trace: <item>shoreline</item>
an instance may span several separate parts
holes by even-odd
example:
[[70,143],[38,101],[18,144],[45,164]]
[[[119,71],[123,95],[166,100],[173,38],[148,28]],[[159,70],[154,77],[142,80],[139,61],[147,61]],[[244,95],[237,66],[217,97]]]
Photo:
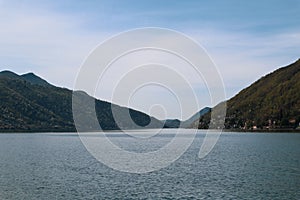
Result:
[[[263,129],[255,130],[235,129],[223,129],[222,132],[226,132],[241,133],[300,133],[300,129],[279,129],[261,130]],[[78,133],[76,129],[74,130],[61,130],[46,129],[42,130],[26,130],[28,131],[20,130],[0,130],[0,134],[17,134],[36,133]],[[113,129],[111,130],[95,130],[85,131],[88,132],[120,132],[123,130],[117,129]],[[125,129],[128,131],[141,131],[144,129]],[[204,130],[202,131],[209,130],[209,129],[196,129],[197,130]],[[162,128],[165,129],[179,129],[177,128]],[[188,129],[192,129],[190,128],[185,128]],[[214,129],[210,129],[211,130],[213,130]]]

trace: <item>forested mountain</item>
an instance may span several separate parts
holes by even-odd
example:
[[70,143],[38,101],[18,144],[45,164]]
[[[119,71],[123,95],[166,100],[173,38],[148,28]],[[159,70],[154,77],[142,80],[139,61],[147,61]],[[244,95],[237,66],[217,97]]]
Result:
[[[231,99],[227,101],[227,113],[225,123],[225,128],[230,129],[262,130],[290,129],[294,129],[299,126],[300,118],[300,59],[294,63],[279,69],[263,77],[248,87],[244,89]],[[207,128],[209,123],[210,113],[200,118],[199,128]]]
[[[25,74],[20,76],[10,71],[4,71],[0,73],[0,132],[12,132],[16,131],[20,132],[35,131],[75,131],[72,110],[72,91],[68,89],[56,87],[50,84],[46,81],[32,73]],[[102,129],[107,130],[114,130],[119,128],[113,117],[111,108],[112,106],[116,109],[118,114],[129,113],[135,123],[141,126],[145,126],[149,124],[151,120],[152,127],[162,127],[162,123],[158,120],[144,113],[99,100],[93,99],[95,102],[95,108],[98,119]],[[122,128],[134,128],[124,119],[124,123],[121,121]],[[80,94],[86,98],[92,98],[82,91]],[[94,127],[89,127],[89,130]]]
[[[32,73],[25,74],[21,76],[9,71],[1,71],[0,76],[0,131],[4,132],[15,131],[23,132],[32,131],[76,131],[73,120],[72,105],[72,97],[73,91],[63,88],[56,87]],[[283,67],[263,77],[248,87],[244,89],[235,96],[226,102],[227,106],[227,113],[225,123],[225,129],[248,130],[270,130],[295,129],[299,128],[300,118],[300,60],[288,66]],[[141,112],[92,98],[84,92],[78,92],[82,100],[92,99],[95,103],[95,108],[98,121],[102,129],[107,130],[126,129],[137,128],[129,123],[126,115],[129,111],[132,120],[141,127],[147,126],[151,121],[151,126],[146,128],[154,128],[163,127],[164,122],[166,127],[177,128],[182,123],[183,127],[204,128],[208,128],[210,120],[210,108],[205,108],[188,120],[181,122],[178,120],[170,120],[160,121]],[[95,127],[89,124],[91,120],[87,118],[82,122],[81,126],[86,127],[89,131],[94,130]],[[117,124],[112,113],[112,108],[117,111],[118,118],[122,120]],[[84,107],[84,101],[79,103],[83,106],[80,111],[84,114],[89,111]]]

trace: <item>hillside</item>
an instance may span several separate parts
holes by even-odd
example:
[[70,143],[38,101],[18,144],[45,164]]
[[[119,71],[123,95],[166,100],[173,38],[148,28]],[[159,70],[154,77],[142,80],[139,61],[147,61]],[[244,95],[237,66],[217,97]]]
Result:
[[[227,101],[227,113],[225,123],[225,129],[266,130],[278,130],[276,129],[287,130],[294,129],[299,126],[300,118],[300,59],[294,63],[279,69],[263,77],[248,87],[244,89],[231,99]],[[209,121],[209,114],[208,114],[200,118],[199,128],[207,128]]]
[[187,128],[188,127],[195,121],[198,119],[211,111],[211,108],[207,107],[204,108],[200,110],[200,111],[196,113],[191,117],[185,121],[183,122],[182,126]]
[[[64,88],[55,87],[39,77],[31,73],[20,76],[10,71],[4,71],[0,73],[0,132],[12,132],[16,131],[20,132],[39,131],[75,131],[75,129],[72,112],[72,91]],[[150,120],[156,127],[163,126],[160,121],[141,112],[123,107],[99,100],[93,99],[95,102],[96,113],[102,129],[107,130],[119,129],[113,118],[111,108],[112,106],[121,114],[129,111],[133,121],[139,125],[142,126],[149,124]],[[124,120],[124,123],[121,123],[122,128],[131,128],[133,127]],[[84,93],[81,94],[86,98],[93,98]],[[83,107],[83,112],[87,112]]]
[[189,128],[194,121],[198,119],[202,116],[211,111],[211,108],[207,107],[204,108],[200,110],[200,111],[196,113],[188,119],[184,121],[181,121],[177,119],[169,119],[162,121],[164,123],[164,127],[167,128]]

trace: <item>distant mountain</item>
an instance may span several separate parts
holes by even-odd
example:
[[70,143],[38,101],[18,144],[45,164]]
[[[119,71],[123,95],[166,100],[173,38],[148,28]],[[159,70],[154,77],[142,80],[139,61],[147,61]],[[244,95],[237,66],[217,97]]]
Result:
[[[36,131],[75,131],[72,110],[72,91],[64,88],[55,87],[46,81],[32,73],[25,74],[20,76],[10,71],[4,71],[0,73],[0,132],[19,131],[19,132]],[[114,120],[112,113],[112,109],[117,110],[117,114],[122,116],[129,112],[132,119],[135,123],[141,126],[147,126],[151,121],[152,127],[162,127],[162,123],[156,119],[136,110],[123,107],[103,101],[95,99],[82,92],[78,92],[83,98],[81,99],[91,99],[95,101],[95,106],[96,114],[102,129],[107,130],[111,130],[122,128],[133,128],[131,124],[125,119],[118,124]],[[85,130],[93,130],[94,127],[88,126],[89,122],[87,118],[84,125],[87,129]],[[86,114],[87,111],[84,106],[84,102],[79,102],[82,103],[81,110],[82,114]]]
[[169,119],[162,121],[164,124],[164,128],[179,128],[181,123],[182,122],[178,119]]
[[0,74],[0,78],[10,78],[21,79],[21,77],[15,73],[10,71],[4,70],[6,71],[1,71]]
[[[300,118],[300,59],[294,63],[279,69],[263,77],[248,87],[244,89],[231,99],[227,101],[227,113],[225,123],[225,129],[235,129],[239,130],[243,129],[248,130],[289,130],[299,128]],[[207,128],[210,120],[210,113],[209,113],[199,119],[199,128]]]
[[22,77],[22,78],[27,81],[33,84],[43,86],[52,86],[52,85],[48,83],[48,82],[41,78],[37,76],[33,73],[28,73],[20,76]]
[[200,118],[202,116],[211,111],[211,108],[207,107],[205,107],[188,119],[184,121],[181,121],[177,119],[168,119],[164,121],[163,121],[165,129],[166,128],[180,128],[178,127],[185,128],[189,128],[193,122]]
[[5,71],[0,72],[0,78],[9,78],[18,80],[23,81],[27,81],[27,82],[32,84],[35,85],[48,86],[52,86],[52,85],[48,83],[48,82],[41,78],[37,76],[33,73],[28,73],[20,76],[17,74],[13,72],[5,70]]
[[200,111],[196,113],[191,117],[187,120],[183,122],[183,127],[189,127],[192,123],[198,119],[211,111],[211,108],[207,107],[204,108],[200,110]]
[[[18,131],[22,132],[33,131],[75,131],[72,109],[72,97],[73,91],[51,85],[46,81],[32,73],[25,74],[20,76],[10,71],[2,71],[0,74],[0,132]],[[248,87],[244,89],[235,96],[226,102],[220,102],[227,104],[227,113],[225,123],[225,128],[232,130],[289,130],[300,129],[300,59],[292,64],[281,68],[263,77]],[[125,129],[130,129],[135,128],[127,117],[128,112],[135,123],[143,127],[147,126],[151,122],[150,128],[164,127],[168,128],[189,127],[198,128],[208,128],[210,121],[210,116],[211,108],[206,107],[184,122],[177,119],[171,119],[160,121],[142,112],[95,99],[83,92],[77,91],[75,94],[80,96],[78,103],[79,112],[85,116],[89,116],[90,110],[85,105],[85,101],[95,101],[95,108],[98,121],[102,129],[106,130]],[[93,120],[88,117],[81,121],[80,127],[88,131],[95,130],[96,126],[92,122]],[[112,109],[116,110],[121,122],[116,123],[112,113]],[[212,109],[218,110],[218,105]]]

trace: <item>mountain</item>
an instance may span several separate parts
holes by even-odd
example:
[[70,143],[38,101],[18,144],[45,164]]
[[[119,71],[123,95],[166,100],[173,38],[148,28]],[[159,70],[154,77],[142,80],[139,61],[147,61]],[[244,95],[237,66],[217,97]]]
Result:
[[[73,91],[64,88],[60,88],[52,85],[46,81],[32,73],[25,74],[20,76],[10,71],[0,72],[0,132],[24,132],[33,131],[37,132],[46,131],[76,131],[74,125],[72,109],[72,97]],[[162,123],[158,120],[142,112],[95,99],[83,92],[79,91],[74,94],[81,94],[80,111],[83,115],[88,113],[84,100],[91,100],[95,101],[95,107],[97,118],[102,129],[107,130],[111,130],[123,128],[129,129],[135,127],[125,119],[117,124],[114,120],[112,108],[116,111],[117,115],[121,115],[120,120],[124,115],[129,113],[133,121],[142,127],[147,125],[151,122],[152,127],[162,127]],[[95,130],[95,126],[88,126],[90,122],[86,118],[86,123],[82,126],[88,131]]]
[[163,121],[165,129],[166,128],[180,128],[178,127],[185,128],[189,128],[193,122],[200,118],[202,116],[211,111],[211,108],[207,107],[204,108],[200,110],[200,111],[196,113],[188,119],[184,121],[181,121],[177,119],[168,119],[164,121]]
[[200,110],[200,111],[196,113],[191,117],[187,120],[183,122],[182,126],[185,127],[189,127],[190,125],[191,124],[198,119],[204,115],[210,112],[211,110],[211,108],[207,107],[204,108]]
[[[261,78],[251,85],[244,89],[231,99],[227,101],[227,111],[225,123],[225,129],[250,130],[290,130],[299,128],[300,118],[300,58],[299,60],[285,67],[283,67]],[[210,112],[199,119],[199,128],[207,128],[210,120]]]
[[181,123],[182,122],[178,119],[169,119],[162,121],[164,124],[164,128],[179,128]]
[[43,86],[48,86],[48,87],[52,86],[52,85],[48,83],[48,82],[41,78],[37,76],[33,73],[28,73],[20,76],[22,77],[22,78],[27,81],[33,84]]
[[13,72],[5,70],[5,71],[0,72],[0,78],[10,78],[20,80],[26,81],[30,83],[35,85],[48,86],[53,86],[50,84],[45,80],[39,77],[33,73],[30,73],[24,74],[20,76],[17,74]]
[[5,70],[5,71],[0,72],[0,78],[4,78],[2,77],[7,78],[22,79],[20,76],[13,72]]

